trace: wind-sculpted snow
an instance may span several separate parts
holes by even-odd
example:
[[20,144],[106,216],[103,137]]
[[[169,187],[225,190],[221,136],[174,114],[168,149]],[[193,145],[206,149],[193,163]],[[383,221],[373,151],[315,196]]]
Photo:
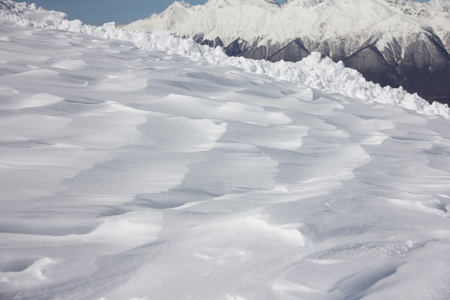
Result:
[[[448,119],[430,114],[420,114],[401,106],[361,100],[321,86],[320,74],[342,81],[345,76],[358,76],[314,55],[301,63],[278,65],[241,59],[227,61],[219,52],[161,32],[153,35],[131,33],[108,26],[92,27],[55,18],[49,29],[17,25],[25,10],[39,12],[32,7],[5,1],[0,2],[2,17],[0,29],[0,299],[167,299],[328,299],[399,299],[442,300],[450,298],[450,136]],[[276,70],[298,78],[298,84],[281,79]],[[354,83],[355,92],[375,93]],[[386,95],[406,95],[403,91],[391,90]],[[61,30],[63,24],[79,33]],[[233,61],[252,72],[230,65]],[[120,36],[128,41],[107,38]],[[138,40],[146,47],[136,47]]]
[[430,104],[416,94],[410,94],[401,88],[395,89],[388,86],[383,88],[379,85],[365,80],[361,74],[349,68],[345,68],[342,63],[334,63],[330,58],[321,58],[320,53],[315,53],[297,63],[283,62],[284,61],[274,63],[263,60],[254,60],[242,58],[230,57],[224,54],[221,48],[213,48],[198,45],[191,39],[182,39],[169,32],[155,30],[151,33],[130,31],[118,28],[112,23],[97,27],[83,24],[78,20],[69,21],[63,13],[51,11],[46,11],[33,5],[5,0],[0,15],[1,22],[15,25],[64,30],[72,32],[88,34],[96,37],[128,41],[132,42],[142,48],[163,51],[188,57],[193,60],[205,63],[239,67],[246,71],[259,74],[266,74],[277,80],[284,80],[315,88],[332,93],[337,93],[361,99],[369,103],[377,102],[398,105],[421,113],[441,115],[450,119],[450,110],[448,105],[435,102]]

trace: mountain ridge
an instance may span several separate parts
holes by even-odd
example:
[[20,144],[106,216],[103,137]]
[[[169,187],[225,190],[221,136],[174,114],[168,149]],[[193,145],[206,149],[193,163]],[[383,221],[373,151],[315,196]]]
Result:
[[[337,61],[341,61],[361,72],[367,79],[383,85],[388,81],[392,87],[402,86],[410,92],[415,92],[430,101],[436,100],[450,104],[450,89],[436,76],[446,76],[450,79],[450,34],[448,30],[450,23],[449,4],[441,0],[432,0],[427,3],[419,3],[406,0],[348,0],[340,2],[333,0],[292,0],[280,5],[274,1],[256,0],[249,1],[235,0],[210,0],[204,5],[190,5],[185,2],[176,2],[170,6],[161,14],[154,14],[146,19],[137,21],[125,26],[126,29],[137,29],[151,31],[155,28],[175,32],[178,36],[192,37],[199,43],[214,46],[222,46],[228,55],[275,61],[299,61],[311,52],[318,52]],[[370,56],[373,61],[388,62],[391,75],[386,75],[384,71],[373,76],[359,66],[365,62],[355,62],[354,54],[370,46],[377,49],[377,55]],[[424,79],[432,85],[426,86],[420,82]],[[385,69],[383,64],[374,69]],[[429,58],[429,53],[433,53],[433,58]]]

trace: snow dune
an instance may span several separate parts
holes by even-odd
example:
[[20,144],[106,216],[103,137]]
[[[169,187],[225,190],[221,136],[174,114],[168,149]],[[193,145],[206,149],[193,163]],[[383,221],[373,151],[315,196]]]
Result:
[[[176,43],[170,51],[144,49],[131,42],[101,38],[106,32],[127,33],[113,28],[76,27],[82,32],[55,30],[54,23],[72,30],[76,23],[49,17],[58,15],[7,1],[1,3],[0,42],[0,238],[0,299],[390,299],[449,299],[450,273],[450,145],[449,120],[432,112],[448,114],[444,106],[424,106],[423,114],[396,104],[408,99],[419,99],[398,90],[381,90],[385,104],[340,93],[333,86],[317,89],[321,70],[344,76],[350,71],[313,57],[297,66],[305,65],[318,75],[312,79],[289,64],[284,70],[304,76],[301,84],[269,76],[266,71],[244,72],[219,54],[213,57],[219,64],[205,63],[205,47],[187,56],[179,55],[181,45],[197,46],[162,33],[151,36],[154,43]],[[50,28],[24,27],[37,18],[24,18],[25,10],[37,11]],[[363,84],[348,78],[357,91],[375,92]],[[273,66],[262,62],[235,60],[249,67]]]

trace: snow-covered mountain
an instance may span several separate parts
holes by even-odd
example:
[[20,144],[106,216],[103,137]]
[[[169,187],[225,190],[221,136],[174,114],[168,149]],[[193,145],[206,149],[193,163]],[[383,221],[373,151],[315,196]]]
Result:
[[159,15],[155,14],[144,20],[139,20],[126,26],[127,29],[142,29],[151,31],[155,28],[172,31],[181,36],[191,36],[198,42],[216,46],[224,46],[226,54],[273,61],[298,61],[316,51],[359,71],[369,80],[394,87],[402,86],[410,92],[418,92],[423,98],[450,103],[450,55],[450,27],[449,0],[434,0],[424,3],[420,3],[407,0],[289,0],[280,6],[276,1],[258,0],[210,0],[204,5],[192,6],[185,2],[176,2]]
[[257,61],[227,56],[219,49],[213,49],[165,32],[130,32],[108,24],[98,27],[67,20],[64,13],[46,11],[24,3],[0,0],[0,299],[43,300],[51,299],[142,300],[216,299],[220,300],[365,299],[449,300],[450,296],[450,157],[449,106],[430,103],[401,89],[384,88],[365,81],[360,74],[315,53],[297,63]]

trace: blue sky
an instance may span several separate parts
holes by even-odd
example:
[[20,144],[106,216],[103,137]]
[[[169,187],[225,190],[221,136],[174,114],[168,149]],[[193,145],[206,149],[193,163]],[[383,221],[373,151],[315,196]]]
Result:
[[[175,1],[173,0],[130,0],[126,1],[120,0],[78,0],[74,1],[66,0],[24,0],[29,3],[34,2],[38,6],[51,10],[63,11],[69,15],[69,19],[81,19],[85,24],[100,25],[104,23],[114,21],[118,24],[127,24],[138,19],[148,18],[151,14],[161,12]],[[187,0],[187,2],[193,5],[206,3],[208,0]],[[276,0],[280,3],[284,3],[286,0]],[[423,2],[426,0],[416,0],[415,1]]]

